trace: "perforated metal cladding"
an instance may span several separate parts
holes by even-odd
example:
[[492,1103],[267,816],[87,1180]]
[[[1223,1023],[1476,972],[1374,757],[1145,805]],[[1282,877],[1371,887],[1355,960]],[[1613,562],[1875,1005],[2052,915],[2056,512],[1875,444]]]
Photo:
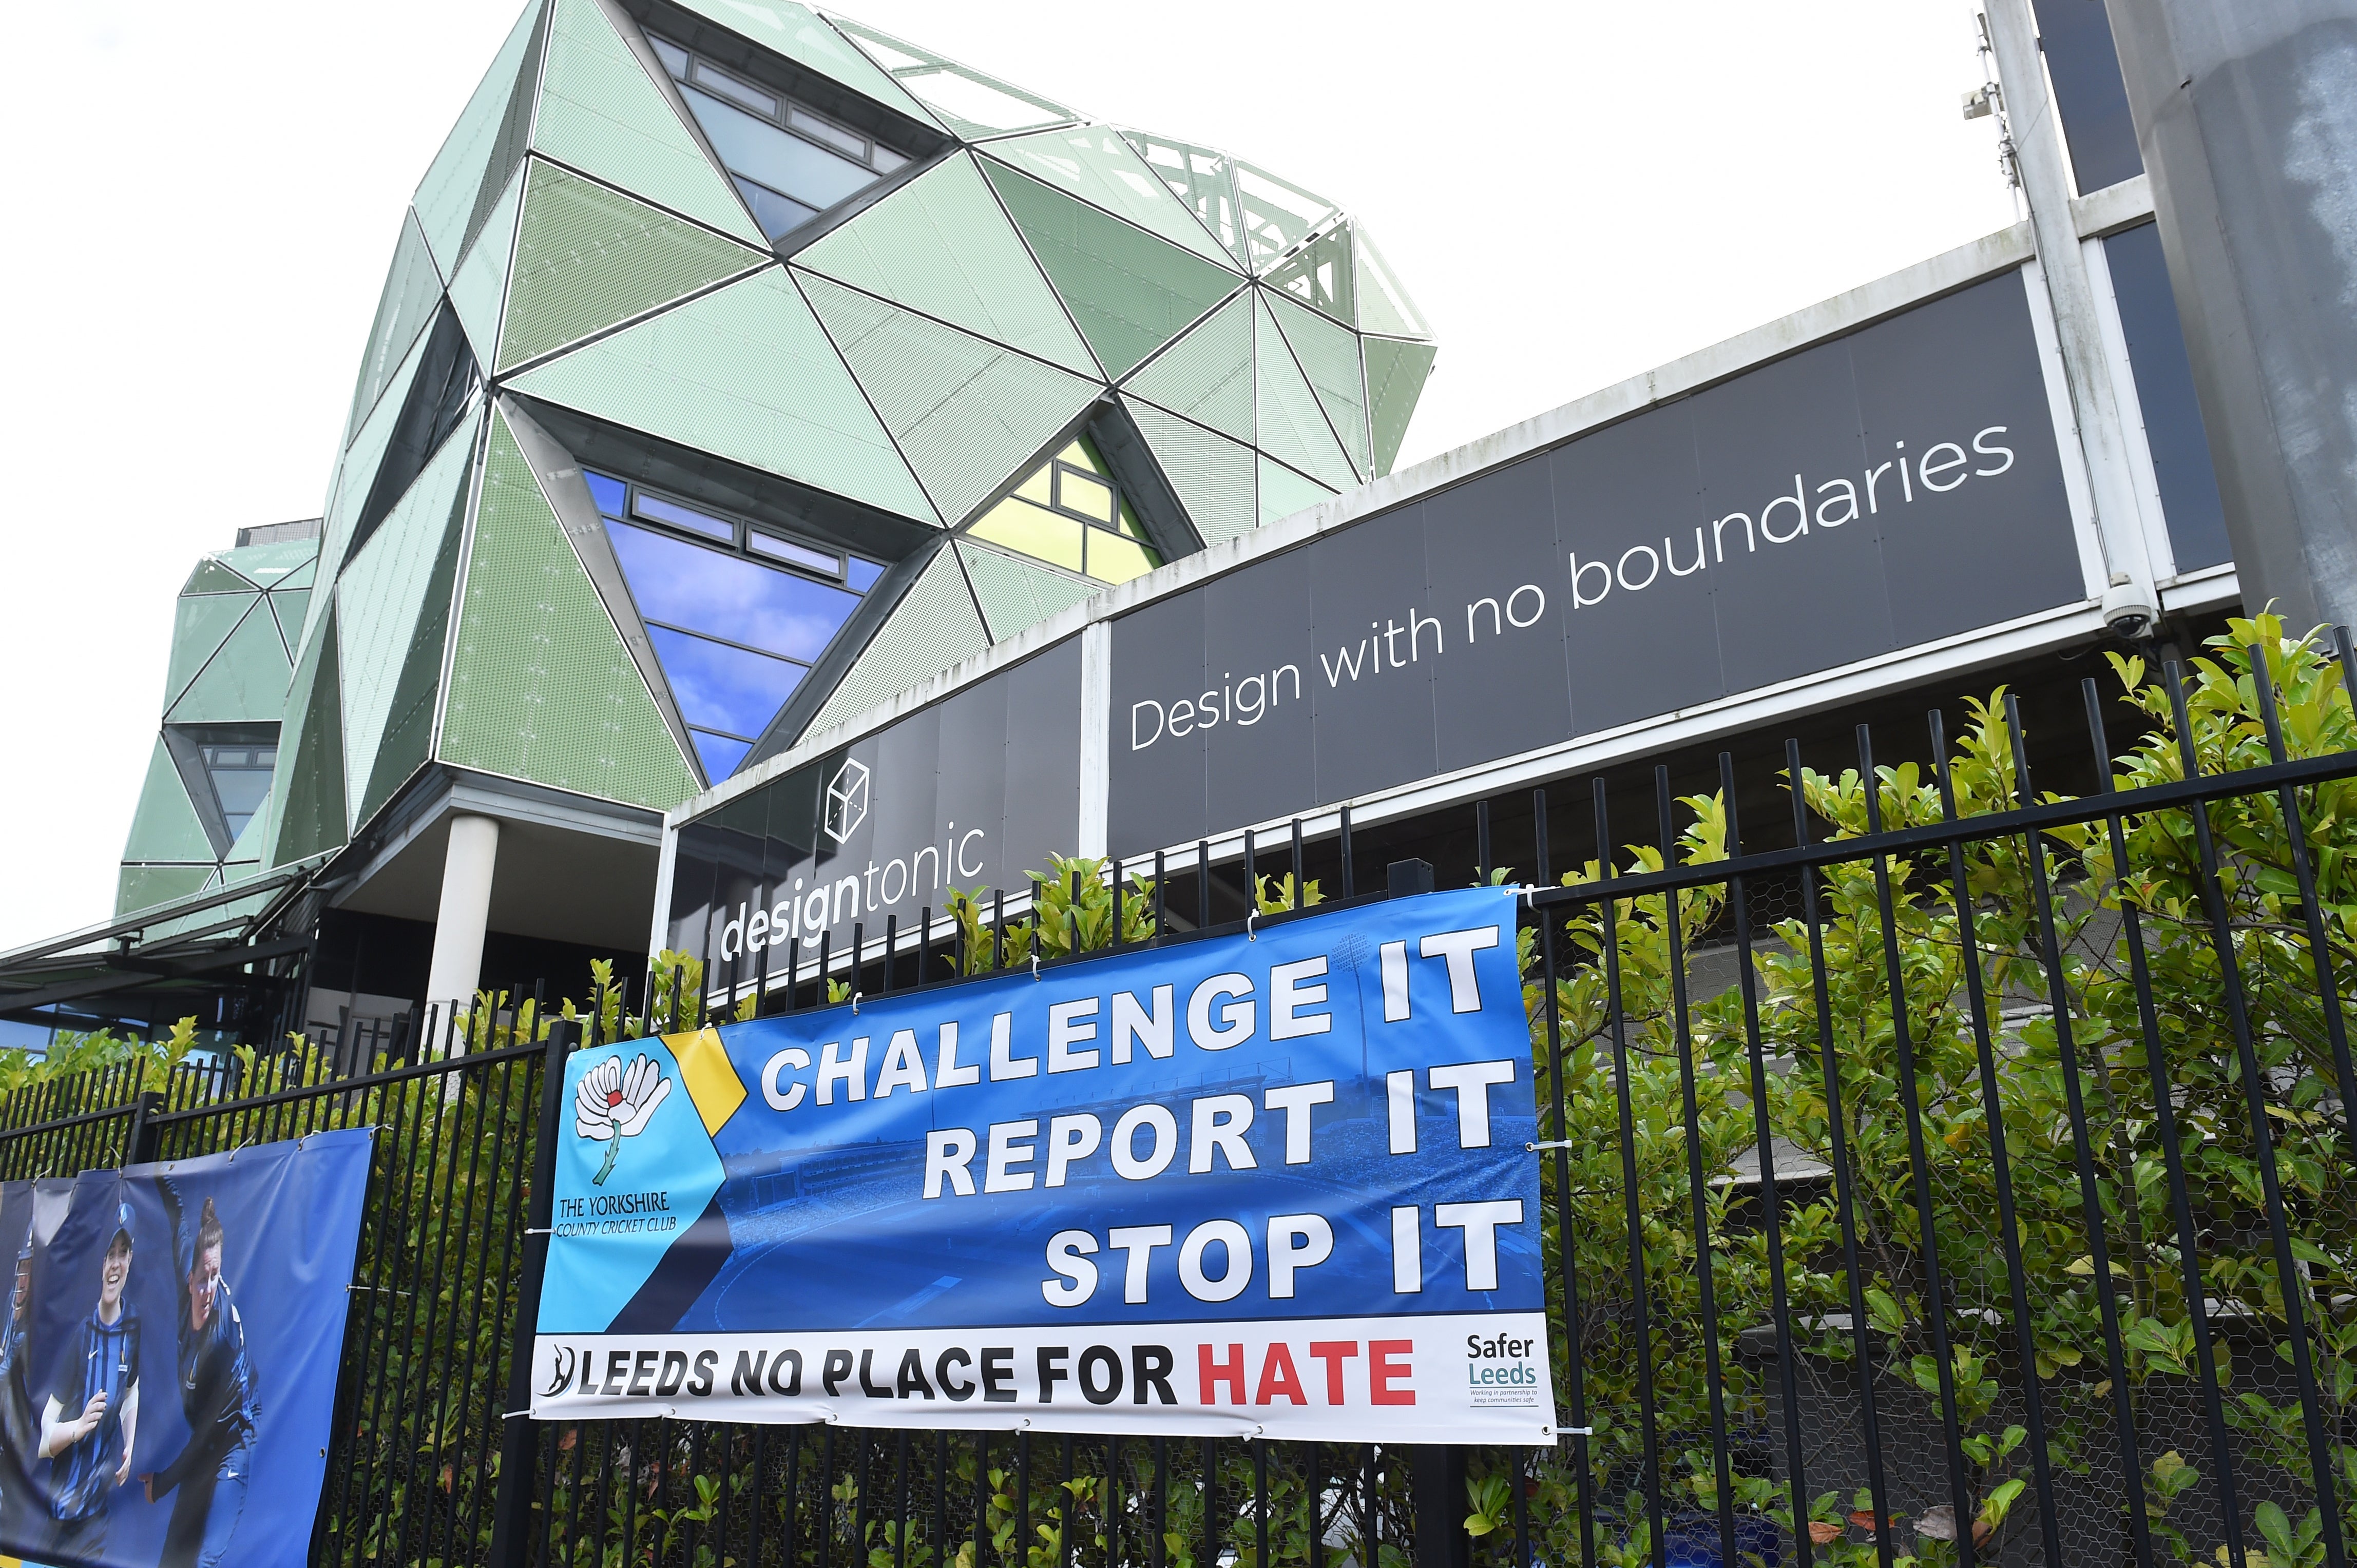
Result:
[[436,556],[392,698],[371,771],[359,795],[353,821],[364,823],[431,755],[434,720],[440,696],[444,655],[451,621],[456,574],[468,491],[463,482],[454,495]]
[[[315,580],[331,585],[350,543],[356,521],[372,486],[425,355],[428,335],[421,334],[337,466],[325,511]],[[307,645],[315,635],[328,596],[314,594],[297,644]]]
[[1125,383],[1124,390],[1211,426],[1248,444],[1255,437],[1252,304],[1241,296],[1224,306],[1170,345]]
[[409,645],[423,609],[428,583],[453,511],[453,498],[463,489],[481,419],[479,414],[447,439],[420,477],[346,569],[337,586],[341,663],[345,671],[344,720],[347,778],[363,783],[371,779]]
[[1095,585],[997,552],[963,537],[955,542],[993,640],[1002,641],[1091,596]]
[[768,245],[730,188],[594,0],[556,0],[533,147],[569,166],[764,249]]
[[124,865],[119,872],[115,911],[119,916],[172,902],[200,891],[215,871],[213,865]]
[[1068,127],[987,143],[986,154],[1091,204],[1107,210],[1223,266],[1230,265],[1230,253],[1146,166],[1117,130],[1102,124]]
[[494,413],[439,750],[443,761],[664,811],[698,788],[584,569],[576,556],[501,417]]
[[[341,731],[339,658],[334,612],[331,607],[316,639],[307,644],[286,707],[292,723],[283,730],[273,789],[273,808],[277,816],[272,857],[274,865],[286,865],[341,845],[347,840],[347,815]],[[333,595],[320,594],[317,598],[332,606]]]
[[164,705],[167,710],[222,644],[259,597],[255,593],[185,595],[177,601]]
[[684,7],[830,77],[866,97],[888,105],[923,124],[933,123],[927,112],[887,74],[810,9],[791,0],[680,0]]
[[161,736],[157,736],[123,856],[124,861],[211,862],[214,856],[213,845],[188,794],[186,784]]
[[274,718],[287,691],[291,662],[274,619],[259,594],[247,598],[248,612],[166,713],[167,723],[239,723]]
[[897,693],[957,663],[987,647],[991,639],[977,612],[953,551],[945,541],[804,731],[812,734],[874,706]]
[[414,204],[420,226],[444,276],[453,274],[481,217],[479,209],[487,178],[493,197],[505,183],[506,170],[495,167],[511,98],[520,86],[530,91],[522,69],[536,57],[537,35],[544,0],[534,0],[519,17],[416,189]]
[[1123,375],[1223,298],[1241,281],[1227,269],[1006,167],[985,160],[985,171],[1109,375]]
[[1102,391],[1101,385],[815,276],[803,275],[803,286],[839,349],[946,520],[960,520],[1061,429]]
[[1096,363],[968,155],[948,159],[795,256],[796,264],[1086,374],[1095,374]]
[[1259,459],[1259,524],[1265,525],[1329,498],[1333,492],[1262,455]]
[[1358,338],[1350,330],[1282,295],[1265,295],[1300,366],[1361,477],[1367,475],[1370,463],[1367,410]]
[[1258,319],[1255,351],[1257,425],[1260,449],[1285,464],[1308,473],[1335,491],[1351,487],[1357,478],[1332,432],[1314,393],[1277,329],[1265,299],[1255,304]]
[[462,261],[447,292],[452,305],[464,327],[468,346],[478,363],[490,363],[495,349],[515,238],[523,182],[522,168],[518,169],[498,199],[479,235]]
[[781,268],[772,268],[676,306],[520,374],[511,383],[517,390],[930,523],[938,523],[932,509],[805,302]]
[[529,165],[522,222],[498,360],[501,371],[755,266],[770,258],[623,194],[534,159]]
[[1428,342],[1407,342],[1372,337],[1362,339],[1368,386],[1374,473],[1386,474],[1392,469],[1422,388],[1435,362],[1437,347]]
[[404,214],[400,238],[372,324],[343,441],[348,446],[358,426],[373,407],[385,384],[431,318],[441,290],[441,281],[414,212]]
[[1259,520],[1255,499],[1258,456],[1251,449],[1146,403],[1125,398],[1125,406],[1205,545],[1218,544],[1250,531]]

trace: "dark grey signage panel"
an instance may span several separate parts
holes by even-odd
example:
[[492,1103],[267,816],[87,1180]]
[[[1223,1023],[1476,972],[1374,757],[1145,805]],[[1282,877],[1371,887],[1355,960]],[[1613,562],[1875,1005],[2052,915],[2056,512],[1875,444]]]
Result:
[[1081,649],[1073,639],[805,765],[681,827],[676,840],[668,935],[673,947],[710,959],[715,984],[756,975],[767,951],[773,968],[784,962],[774,938],[813,942],[830,932],[839,951],[859,926],[873,940],[892,918],[910,929],[928,908],[939,913],[951,888],[1025,888],[1027,875],[1077,844],[1080,821]]
[[[1249,566],[1116,620],[1113,629],[1111,852],[1126,855],[1507,756],[2082,599],[2085,587],[2022,277],[2011,272]],[[1271,703],[1249,724],[1239,723],[1228,682],[1245,671],[1265,675]]]

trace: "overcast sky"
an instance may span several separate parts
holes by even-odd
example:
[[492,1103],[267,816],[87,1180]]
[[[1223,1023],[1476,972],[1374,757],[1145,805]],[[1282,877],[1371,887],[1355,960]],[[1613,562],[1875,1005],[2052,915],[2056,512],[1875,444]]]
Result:
[[[237,527],[317,515],[404,202],[517,14],[509,0],[405,0],[401,5],[117,0],[20,13],[0,124],[17,237],[5,250],[7,564],[0,570],[0,949],[102,919],[158,720],[174,596],[199,554],[231,544]],[[1105,118],[1229,149],[1334,199],[1366,220],[1437,331],[1442,352],[1400,459],[1411,463],[2007,224],[2016,210],[1997,167],[1994,122],[1961,119],[1959,96],[1983,79],[1967,0],[1603,5],[1593,0],[1274,7],[1261,0],[1085,6],[1024,0],[858,0],[859,18]]]

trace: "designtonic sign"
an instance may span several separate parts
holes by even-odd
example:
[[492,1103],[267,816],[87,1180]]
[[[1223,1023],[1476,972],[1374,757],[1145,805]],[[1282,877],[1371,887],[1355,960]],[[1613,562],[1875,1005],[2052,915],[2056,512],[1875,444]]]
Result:
[[2084,598],[2085,589],[2022,276],[2009,273],[1143,607],[1114,623],[1111,853],[1131,854],[1499,758]]
[[534,1366],[534,1416],[551,1421],[672,1412],[699,1419],[1209,1434],[1360,1442],[1379,1420],[1385,1441],[1552,1444],[1555,1426],[1546,1339],[1532,1060],[1516,962],[1512,891],[1489,888],[1390,901],[1194,942],[578,1053],[567,1069],[573,1120],[562,1150]]

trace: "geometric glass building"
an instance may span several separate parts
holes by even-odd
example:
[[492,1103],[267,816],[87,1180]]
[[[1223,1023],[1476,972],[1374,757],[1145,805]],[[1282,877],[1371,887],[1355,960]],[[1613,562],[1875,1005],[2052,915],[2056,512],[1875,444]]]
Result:
[[[209,557],[182,600],[167,711],[120,887],[123,912],[330,857],[332,903],[433,919],[447,815],[468,800],[518,800],[555,839],[511,834],[499,877],[560,875],[568,848],[621,855],[606,872],[649,879],[659,812],[1112,585],[1240,535],[1389,470],[1436,353],[1429,331],[1363,229],[1335,203],[1221,151],[1109,124],[872,29],[785,0],[532,0],[402,215],[317,535]],[[549,937],[623,945],[623,935],[553,920]]]

